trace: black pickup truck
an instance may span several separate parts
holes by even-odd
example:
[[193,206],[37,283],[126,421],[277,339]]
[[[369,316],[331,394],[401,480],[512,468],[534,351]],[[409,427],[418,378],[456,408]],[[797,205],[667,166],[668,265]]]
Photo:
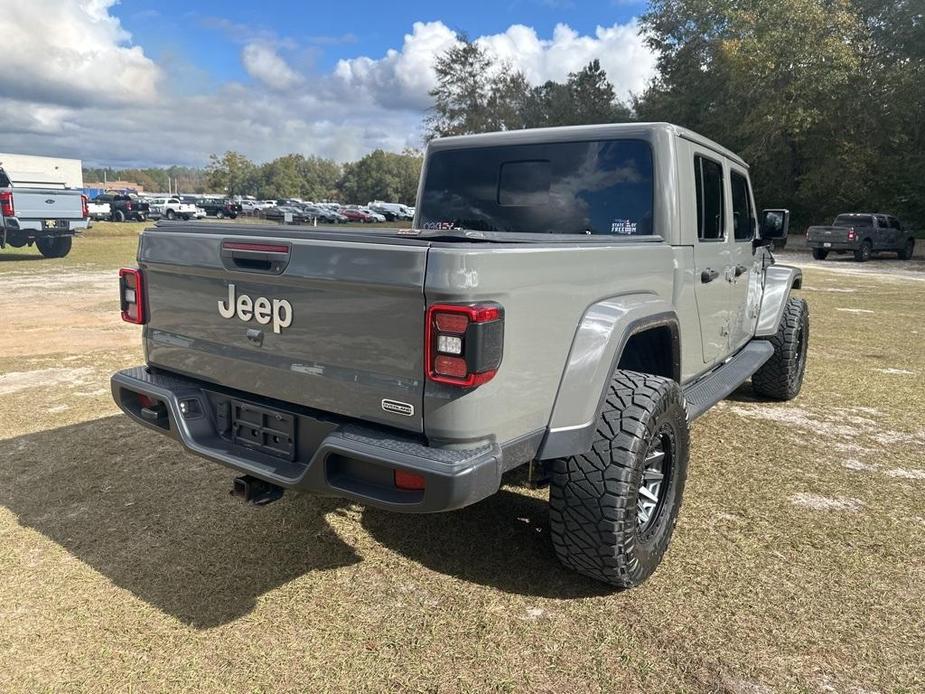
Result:
[[148,219],[150,210],[148,203],[143,201],[135,196],[128,194],[104,193],[97,196],[94,200],[95,203],[109,203],[111,211],[111,221],[118,222],[131,221],[145,221]]
[[226,199],[208,198],[201,198],[196,201],[196,205],[204,211],[207,216],[213,216],[219,219],[227,218],[234,219],[244,210],[241,205],[231,200]]
[[914,235],[904,227],[895,216],[885,214],[865,213],[846,213],[838,215],[831,226],[810,226],[807,231],[807,243],[815,259],[824,260],[830,252],[843,253],[852,252],[856,260],[860,262],[867,261],[877,251],[897,252],[899,259],[908,260],[912,258],[914,251]]

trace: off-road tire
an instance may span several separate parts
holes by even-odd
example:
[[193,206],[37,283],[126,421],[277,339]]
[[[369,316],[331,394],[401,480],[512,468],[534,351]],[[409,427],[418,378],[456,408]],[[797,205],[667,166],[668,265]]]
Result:
[[790,298],[787,303],[776,334],[769,341],[775,349],[772,356],[752,377],[753,391],[760,396],[782,401],[794,399],[801,390],[806,365],[809,334],[809,315],[807,303],[802,299]]
[[914,239],[909,238],[907,242],[903,249],[898,250],[898,258],[902,260],[909,260],[913,257],[914,253]]
[[824,249],[812,249],[812,255],[815,260],[825,260],[828,255],[829,251]]
[[865,262],[871,258],[873,249],[870,240],[864,240],[858,250],[854,251],[854,257],[857,262]]
[[112,213],[112,221],[122,223],[120,222],[125,222],[125,213],[121,210],[117,210]]
[[67,256],[71,249],[72,245],[72,237],[68,236],[42,238],[36,239],[36,245],[40,253],[46,258],[61,258]]
[[[565,566],[594,579],[622,588],[628,588],[641,584],[655,570],[668,546],[677,519],[686,478],[689,453],[689,434],[686,407],[680,387],[671,379],[630,371],[617,371],[612,378],[598,421],[592,447],[588,453],[552,461],[552,474],[550,482],[550,525],[552,544],[559,559]],[[655,441],[671,443],[658,504],[651,514],[651,522],[642,524],[637,507],[649,452]]]

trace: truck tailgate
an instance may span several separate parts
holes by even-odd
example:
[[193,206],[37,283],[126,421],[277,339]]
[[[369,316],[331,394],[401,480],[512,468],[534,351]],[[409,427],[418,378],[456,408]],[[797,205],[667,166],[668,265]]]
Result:
[[[424,280],[428,243],[370,234],[209,225],[209,229],[175,225],[142,233],[138,257],[143,270],[149,311],[144,340],[149,364],[249,393],[418,432],[422,430],[424,306]],[[253,250],[275,248],[268,256]]]
[[23,219],[82,219],[82,213],[81,192],[56,189],[49,189],[16,187],[12,189],[16,217]]
[[851,229],[850,227],[832,226],[810,226],[807,231],[807,240],[813,242],[848,242],[848,233]]

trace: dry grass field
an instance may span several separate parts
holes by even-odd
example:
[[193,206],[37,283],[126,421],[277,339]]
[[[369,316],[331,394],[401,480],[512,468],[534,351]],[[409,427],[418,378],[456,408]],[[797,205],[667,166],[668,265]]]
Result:
[[661,569],[640,589],[617,594],[559,568],[548,541],[545,492],[527,490],[516,476],[494,497],[459,512],[431,517],[392,515],[336,500],[291,494],[265,509],[246,507],[227,495],[233,473],[183,452],[178,445],[129,423],[110,401],[108,379],[111,371],[142,362],[138,329],[118,321],[115,268],[134,259],[137,227],[99,224],[63,260],[45,261],[34,252],[0,252],[0,657],[3,691],[92,690],[519,692],[841,692],[925,692],[925,263],[883,259],[860,265],[842,258],[818,264],[793,251],[779,259],[803,265],[813,333],[804,393],[791,403],[756,402],[747,385],[694,424],[690,476],[676,534]]

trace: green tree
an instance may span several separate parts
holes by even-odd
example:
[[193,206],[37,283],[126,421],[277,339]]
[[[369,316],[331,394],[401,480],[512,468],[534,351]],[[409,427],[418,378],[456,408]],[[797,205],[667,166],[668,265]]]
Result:
[[234,151],[228,151],[222,156],[210,155],[210,162],[206,168],[208,185],[213,190],[217,192],[223,192],[229,195],[252,194],[256,191],[257,185],[256,173],[257,169],[253,163],[243,155]]
[[434,66],[438,84],[430,93],[435,105],[426,121],[430,137],[489,131],[489,100],[492,92],[491,85],[492,71],[494,67],[491,57],[479,46],[463,37],[461,41],[436,58]]
[[913,1],[843,0],[653,0],[641,21],[650,46],[658,53],[658,75],[634,106],[642,120],[667,120],[692,128],[742,154],[750,163],[759,204],[791,206],[797,225],[825,220],[842,211],[869,209],[895,212],[910,221],[922,223],[925,203],[922,126],[918,122],[923,109],[922,15]]
[[422,161],[420,153],[406,150],[402,155],[378,149],[355,162],[344,165],[343,175],[338,185],[342,199],[349,203],[365,204],[373,200],[395,201],[410,204],[414,203]]

